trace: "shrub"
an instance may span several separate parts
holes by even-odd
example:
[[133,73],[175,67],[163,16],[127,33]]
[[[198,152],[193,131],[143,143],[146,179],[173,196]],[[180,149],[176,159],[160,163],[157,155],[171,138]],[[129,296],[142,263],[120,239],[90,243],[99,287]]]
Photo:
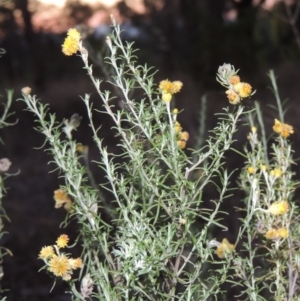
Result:
[[[94,110],[88,93],[82,98],[86,106],[92,135],[101,156],[98,166],[105,172],[105,179],[96,185],[88,165],[81,164],[80,157],[87,158],[88,147],[75,140],[71,134],[80,126],[81,118],[77,113],[68,120],[59,122],[27,87],[23,89],[23,98],[28,110],[35,114],[38,125],[37,130],[44,134],[49,150],[65,184],[55,191],[55,207],[65,206],[68,220],[76,219],[79,225],[79,240],[82,245],[82,257],[75,259],[61,250],[68,246],[69,238],[64,234],[60,236],[54,245],[44,246],[38,257],[44,260],[44,267],[56,276],[70,283],[70,291],[74,300],[192,300],[226,300],[226,289],[237,286],[240,300],[299,300],[298,273],[299,259],[298,244],[297,208],[291,199],[296,186],[291,169],[293,151],[288,139],[294,129],[284,122],[284,116],[273,72],[269,72],[277,101],[279,116],[273,127],[275,134],[269,155],[262,114],[258,104],[254,110],[246,110],[242,100],[254,94],[251,85],[242,81],[232,64],[224,64],[218,70],[217,79],[224,87],[230,106],[218,114],[218,123],[201,149],[191,149],[191,156],[185,152],[189,136],[177,119],[180,112],[174,106],[175,94],[180,92],[183,84],[179,81],[164,80],[157,85],[154,79],[155,72],[149,67],[138,65],[133,44],[122,41],[120,28],[113,19],[113,32],[106,40],[110,53],[105,62],[111,65],[113,72],[109,81],[112,90],[103,90],[101,81],[94,76],[88,53],[77,29],[70,29],[62,50],[68,56],[79,52],[87,72],[103,104],[103,110],[96,114],[108,114],[114,124],[109,130],[118,137],[117,152],[111,152],[104,144],[93,121]],[[213,238],[216,229],[223,231],[227,229],[222,223],[225,212],[221,212],[220,205],[233,195],[229,183],[233,172],[226,169],[226,152],[230,149],[242,118],[248,118],[250,127],[249,143],[243,150],[235,149],[246,166],[241,170],[237,188],[246,195],[238,208],[244,212],[236,240],[231,242],[225,231],[222,242]],[[209,207],[205,201],[212,186],[218,193],[218,198],[211,200]],[[80,268],[80,289],[73,271]]]

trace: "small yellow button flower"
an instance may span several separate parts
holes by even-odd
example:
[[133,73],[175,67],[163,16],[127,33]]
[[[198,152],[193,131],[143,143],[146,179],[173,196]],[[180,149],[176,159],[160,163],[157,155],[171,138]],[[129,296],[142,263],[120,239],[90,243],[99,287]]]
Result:
[[186,141],[180,140],[179,141],[178,139],[177,144],[181,149],[184,149],[186,146]]
[[43,259],[47,259],[52,257],[55,253],[54,254],[54,250],[53,246],[46,246],[42,248],[38,257],[38,258]]
[[54,192],[55,208],[59,208],[63,206],[64,204],[64,208],[68,211],[70,210],[72,205],[72,201],[68,195],[67,192],[62,189],[57,189],[59,190],[55,190]]
[[278,229],[278,234],[280,238],[287,238],[288,236],[288,230],[285,228],[282,228]]
[[252,91],[252,88],[250,84],[242,82],[240,82],[234,85],[234,91],[239,94],[240,97],[242,98],[246,98],[250,96]]
[[68,30],[67,36],[62,46],[62,51],[65,55],[70,56],[76,53],[79,49],[79,43],[81,39],[81,36],[77,29],[73,28]]
[[267,170],[267,166],[263,164],[261,164],[260,168],[262,171],[266,171]]
[[168,80],[164,80],[160,82],[159,87],[160,90],[162,94],[162,100],[168,103],[171,101],[172,97],[173,94],[178,93],[181,89],[183,85],[182,82],[178,81],[174,81],[172,82]]
[[267,231],[265,235],[266,238],[269,239],[273,239],[278,238],[278,233],[277,229],[271,229]]
[[159,85],[159,89],[163,92],[161,93],[171,93],[172,87],[172,82],[168,80],[162,80]]
[[287,238],[288,236],[288,232],[286,228],[282,228],[276,229],[273,228],[273,229],[268,230],[265,235],[266,238],[269,239],[273,240],[276,239],[283,238]]
[[270,175],[276,177],[277,178],[281,176],[282,175],[282,171],[281,168],[276,168],[270,171]]
[[248,173],[250,174],[254,174],[255,170],[256,169],[252,166],[249,166],[247,169]]
[[71,269],[74,269],[81,268],[83,265],[81,258],[75,258],[77,259],[71,258],[69,260],[69,265]]
[[174,128],[175,132],[175,133],[179,133],[182,129],[182,128],[179,122],[177,121],[176,120]]
[[163,93],[169,93],[173,94],[178,93],[181,89],[183,85],[182,82],[178,81],[174,81],[172,82],[168,80],[164,80],[160,82],[159,87],[159,88],[162,92]]
[[176,108],[174,108],[172,112],[174,113],[172,114],[178,114],[178,109]]
[[76,29],[74,28],[72,28],[68,30],[67,36],[71,37],[72,38],[78,42],[81,40],[81,36],[80,32]]
[[26,95],[29,95],[30,94],[32,89],[31,88],[27,86],[28,87],[23,87],[21,90],[22,93]]
[[230,103],[234,105],[235,105],[239,104],[241,100],[240,97],[235,91],[231,90],[227,90],[225,93],[227,94],[227,97]]
[[278,133],[282,138],[287,138],[292,134],[294,133],[293,127],[287,124],[281,123],[279,120],[275,119],[275,122],[273,128],[274,132]]
[[282,215],[288,211],[289,210],[289,206],[287,201],[281,201],[271,204],[267,211],[273,215],[277,216],[278,215]]
[[71,37],[67,37],[64,42],[62,46],[62,51],[65,55],[70,56],[76,53],[79,49],[78,42],[72,38]]
[[69,237],[65,234],[61,234],[63,235],[60,235],[56,241],[56,244],[58,248],[63,248],[67,246],[68,245]]
[[219,258],[223,258],[227,255],[231,253],[234,249],[235,247],[234,245],[229,243],[229,242],[225,237],[222,241],[222,242],[218,247],[215,252],[216,254]]
[[181,89],[183,85],[184,84],[180,81],[173,81],[172,84],[172,88],[171,93],[173,94],[178,93]]
[[64,255],[59,255],[61,256],[56,256],[52,258],[49,262],[48,270],[54,274],[56,276],[60,277],[64,277],[68,275],[70,271],[69,261],[68,257]]
[[239,83],[240,81],[240,77],[237,75],[235,75],[231,77],[229,81],[231,83],[229,84],[235,85]]
[[185,131],[183,132],[181,132],[180,135],[180,140],[187,141],[188,141],[189,137],[189,133]]

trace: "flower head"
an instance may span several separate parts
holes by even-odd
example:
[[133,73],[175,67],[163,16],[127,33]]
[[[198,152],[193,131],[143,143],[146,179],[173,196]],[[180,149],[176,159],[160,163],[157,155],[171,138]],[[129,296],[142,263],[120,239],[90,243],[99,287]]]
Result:
[[255,170],[256,169],[252,166],[249,166],[247,169],[248,173],[250,174],[254,174]]
[[83,265],[81,258],[75,258],[77,259],[71,258],[69,260],[69,265],[71,269],[74,269],[81,268]]
[[177,133],[181,132],[182,128],[180,123],[177,121],[176,121],[174,126],[174,130],[176,134]]
[[65,278],[70,272],[70,268],[69,261],[68,257],[64,255],[59,255],[61,256],[54,256],[54,257],[50,259],[48,269],[51,272],[56,276],[59,277],[64,277],[65,280]]
[[273,239],[287,238],[288,236],[288,230],[285,228],[281,228],[277,229],[271,228],[273,229],[268,230],[265,235],[266,238],[268,239],[275,240]]
[[29,95],[31,92],[31,88],[27,86],[25,88],[24,86],[21,90],[22,93],[26,95]]
[[50,258],[54,255],[55,255],[53,246],[46,246],[42,248],[39,254],[38,258],[42,259],[46,259]]
[[230,103],[234,105],[239,104],[241,100],[240,96],[234,91],[230,89],[229,91],[228,89],[225,93],[227,94],[227,97]]
[[235,85],[239,83],[240,81],[240,77],[237,75],[233,75],[230,79],[230,81],[229,79],[230,84]]
[[231,253],[234,249],[235,247],[234,245],[229,243],[229,242],[225,237],[222,241],[222,242],[217,248],[215,252],[216,254],[219,258],[223,258],[227,255]]
[[69,241],[69,237],[65,234],[61,234],[63,235],[60,235],[56,241],[56,244],[58,248],[63,248],[67,246]]
[[62,46],[62,51],[65,55],[70,56],[76,53],[79,49],[79,45],[81,38],[81,36],[77,29],[73,28],[68,30],[67,36]]
[[287,124],[281,123],[279,120],[275,119],[275,122],[273,128],[274,132],[278,133],[282,138],[287,138],[292,134],[294,133],[293,127]]
[[239,82],[233,86],[235,92],[238,93],[241,98],[246,98],[250,96],[252,91],[252,88],[250,84],[242,82]]
[[168,80],[162,80],[159,85],[159,89],[161,90],[163,94],[168,93],[174,94],[179,92],[181,89],[183,85],[182,82],[178,81],[174,81],[172,82]]
[[179,141],[178,139],[177,144],[181,149],[184,149],[186,146],[186,141],[180,140]]
[[64,204],[64,208],[69,211],[72,205],[72,201],[68,195],[67,192],[62,189],[57,189],[59,190],[55,190],[54,192],[55,208],[59,208],[63,206]]
[[160,82],[159,87],[160,90],[162,94],[162,100],[167,103],[168,103],[171,101],[172,97],[173,94],[178,93],[181,89],[183,84],[179,81],[174,81],[172,82],[168,80],[164,80]]
[[[182,149],[184,149],[186,146],[186,142],[188,141],[189,137],[189,133],[185,131],[183,133],[181,130],[181,126],[180,129],[179,128],[177,132],[175,129],[175,133],[176,133],[178,138],[177,143],[178,146]],[[176,122],[177,124],[177,128],[179,124],[180,127],[180,125],[176,120],[175,126],[176,128]]]
[[261,171],[266,171],[267,169],[267,165],[263,164],[261,164],[260,167]]
[[282,174],[282,169],[280,168],[276,168],[270,171],[270,175],[277,178],[281,176]]
[[179,136],[180,140],[187,141],[188,141],[189,137],[189,133],[186,131],[182,132],[180,132]]
[[80,32],[76,29],[74,28],[72,28],[68,30],[67,36],[68,36],[79,42],[81,40],[81,36]]
[[180,81],[173,81],[172,84],[172,88],[170,92],[173,94],[180,92],[181,89],[183,85],[184,84]]
[[282,215],[288,211],[289,210],[289,206],[287,201],[281,201],[271,204],[267,211],[273,215]]

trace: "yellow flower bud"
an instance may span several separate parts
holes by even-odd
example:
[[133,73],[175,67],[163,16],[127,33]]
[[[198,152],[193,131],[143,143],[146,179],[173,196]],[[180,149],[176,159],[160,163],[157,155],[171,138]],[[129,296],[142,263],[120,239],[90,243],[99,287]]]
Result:
[[167,103],[169,103],[170,102],[172,98],[172,94],[170,93],[163,93],[162,96],[162,100]]
[[183,132],[181,132],[180,135],[180,140],[187,141],[189,138],[189,133],[185,131]]
[[181,149],[184,149],[186,146],[186,141],[180,140],[179,141],[178,139],[177,144]]
[[255,168],[252,166],[251,166],[247,168],[247,170],[249,174],[253,174],[255,172]]
[[31,92],[31,88],[29,87],[25,87],[21,89],[21,92],[26,95],[29,95]]

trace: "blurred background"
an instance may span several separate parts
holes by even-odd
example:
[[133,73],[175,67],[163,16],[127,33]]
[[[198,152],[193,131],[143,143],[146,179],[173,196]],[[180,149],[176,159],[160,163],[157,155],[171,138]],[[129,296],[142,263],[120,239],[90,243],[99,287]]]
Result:
[[[270,83],[266,74],[271,69],[275,69],[282,99],[289,98],[289,110],[285,121],[295,127],[295,133],[291,139],[298,157],[300,137],[299,133],[300,121],[297,115],[299,110],[300,54],[300,0],[102,0],[0,0],[0,45],[6,52],[0,60],[0,93],[4,102],[7,89],[15,89],[14,99],[19,99],[21,87],[30,86],[43,103],[50,103],[49,110],[56,113],[59,122],[77,112],[83,117],[82,124],[74,136],[77,141],[90,146],[90,159],[99,159],[91,138],[87,133],[89,129],[84,105],[79,96],[90,92],[96,107],[102,106],[85,72],[80,57],[67,57],[62,54],[61,48],[67,29],[77,26],[83,32],[92,57],[97,58],[93,63],[97,77],[107,80],[107,70],[101,62],[106,52],[104,40],[110,30],[110,14],[114,16],[124,31],[123,38],[135,42],[139,63],[146,63],[160,71],[155,75],[157,82],[163,79],[180,80],[184,84],[182,92],[176,95],[176,108],[184,110],[178,119],[186,131],[190,132],[189,148],[196,142],[201,100],[204,95],[207,100],[206,124],[207,131],[213,127],[216,121],[215,114],[228,104],[223,88],[216,82],[215,77],[219,65],[230,63],[239,69],[242,80],[250,83],[257,92],[245,105],[253,108],[253,101],[258,100],[263,108],[269,130],[277,115],[267,105],[275,102],[268,87]],[[15,113],[10,119],[11,123],[18,119],[18,124],[2,130],[0,134],[5,144],[0,146],[0,158],[6,157],[13,163],[10,172],[19,174],[6,180],[8,190],[3,203],[10,220],[5,223],[8,234],[3,237],[0,244],[11,251],[14,256],[6,256],[3,263],[4,273],[2,281],[3,287],[9,289],[6,293],[7,300],[51,300],[55,301],[70,300],[70,296],[64,293],[68,286],[59,281],[49,294],[53,281],[45,271],[37,273],[43,262],[36,259],[42,246],[53,244],[59,234],[66,233],[74,240],[77,234],[76,224],[72,223],[65,229],[60,228],[66,214],[63,209],[54,209],[53,192],[65,183],[57,171],[52,172],[55,166],[47,163],[52,160],[48,153],[38,149],[43,143],[44,137],[34,130],[34,116],[25,110],[24,102],[15,101],[12,109]],[[114,146],[115,141],[109,131],[112,124],[107,117],[99,114],[96,118],[96,123],[103,126],[100,134],[108,145]],[[246,141],[248,128],[241,125],[241,130],[236,138],[241,147]],[[230,169],[238,167],[238,161],[229,155],[227,164]],[[234,240],[236,224],[231,220],[226,222]],[[90,164],[97,179],[103,176],[94,164]],[[224,210],[230,211],[237,199],[227,202]],[[80,250],[74,249],[74,255],[80,256]],[[297,165],[294,172],[299,176]]]

